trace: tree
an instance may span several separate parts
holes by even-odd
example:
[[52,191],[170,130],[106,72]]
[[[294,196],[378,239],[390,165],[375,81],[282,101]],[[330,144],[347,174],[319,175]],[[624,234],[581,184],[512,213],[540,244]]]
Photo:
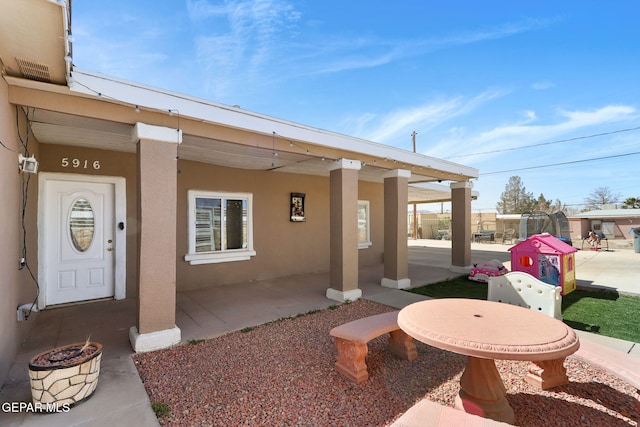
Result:
[[630,197],[625,200],[621,206],[621,208],[626,209],[635,209],[640,208],[640,197]]
[[558,199],[554,202],[545,198],[543,194],[541,194],[535,202],[535,207],[534,205],[533,210],[548,213],[553,213],[559,211],[566,211],[566,206]]
[[539,211],[550,213],[551,213],[551,207],[552,209],[551,201],[547,200],[542,193],[541,193],[537,200],[535,205],[534,210]]
[[500,201],[497,203],[496,208],[501,214],[519,214],[534,209],[537,202],[532,193],[527,193],[520,177],[518,176],[511,176],[503,192],[500,197]]
[[607,187],[599,187],[594,189],[590,195],[585,199],[586,209],[589,210],[594,210],[603,209],[603,205],[617,203],[621,196],[619,193],[615,194]]

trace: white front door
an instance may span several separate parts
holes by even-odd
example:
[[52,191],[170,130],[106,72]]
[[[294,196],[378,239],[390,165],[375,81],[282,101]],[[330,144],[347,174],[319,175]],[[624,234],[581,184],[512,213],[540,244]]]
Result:
[[44,300],[40,299],[40,306],[50,305],[105,298],[116,296],[116,249],[122,245],[116,246],[116,240],[118,231],[116,221],[116,184],[112,182],[96,182],[60,179],[46,179],[41,194],[45,197],[41,204],[40,216],[41,232],[40,263],[41,279],[44,279]]

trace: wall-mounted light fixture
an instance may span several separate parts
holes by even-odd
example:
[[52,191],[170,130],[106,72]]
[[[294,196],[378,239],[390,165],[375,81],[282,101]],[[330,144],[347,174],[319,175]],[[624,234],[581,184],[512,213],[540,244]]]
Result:
[[38,167],[38,163],[33,155],[29,157],[25,157],[25,156],[19,153],[18,160],[19,164],[19,168],[22,172],[27,173],[37,173]]

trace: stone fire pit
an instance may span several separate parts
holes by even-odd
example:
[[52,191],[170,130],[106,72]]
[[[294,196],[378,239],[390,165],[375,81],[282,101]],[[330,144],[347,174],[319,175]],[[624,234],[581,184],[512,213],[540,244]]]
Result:
[[37,407],[44,408],[60,408],[64,406],[70,407],[90,397],[97,387],[102,351],[102,344],[94,342],[85,342],[72,344],[52,349],[34,356],[29,363],[29,372],[33,403]]

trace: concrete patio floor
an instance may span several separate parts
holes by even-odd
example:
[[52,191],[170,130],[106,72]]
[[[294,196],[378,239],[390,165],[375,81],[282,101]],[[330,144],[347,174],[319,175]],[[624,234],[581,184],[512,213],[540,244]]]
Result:
[[[22,345],[0,394],[0,403],[31,401],[27,367],[29,359],[35,354],[57,346],[85,340],[88,336],[104,345],[99,384],[93,396],[67,413],[41,415],[23,412],[17,413],[3,412],[0,417],[0,426],[154,426],[158,424],[141,381],[131,358],[132,350],[128,339],[129,328],[136,323],[136,299],[117,301],[109,300],[45,310],[32,317],[28,337]],[[328,273],[297,276],[218,287],[177,292],[176,322],[182,333],[182,341],[210,338],[247,327],[337,304],[324,296],[329,282]],[[579,286],[615,289],[621,293],[640,294],[640,285],[636,278],[640,276],[640,255],[628,249],[616,249],[608,252],[580,251],[575,255]],[[435,283],[459,275],[449,271],[450,259],[450,241],[417,240],[409,242],[409,274],[413,286]],[[419,295],[381,287],[382,266],[360,269],[359,286],[363,292],[363,298],[398,308],[422,299]],[[509,267],[509,245],[472,243],[472,263],[498,258]],[[618,350],[640,357],[640,344],[580,332],[581,339],[593,339]]]

